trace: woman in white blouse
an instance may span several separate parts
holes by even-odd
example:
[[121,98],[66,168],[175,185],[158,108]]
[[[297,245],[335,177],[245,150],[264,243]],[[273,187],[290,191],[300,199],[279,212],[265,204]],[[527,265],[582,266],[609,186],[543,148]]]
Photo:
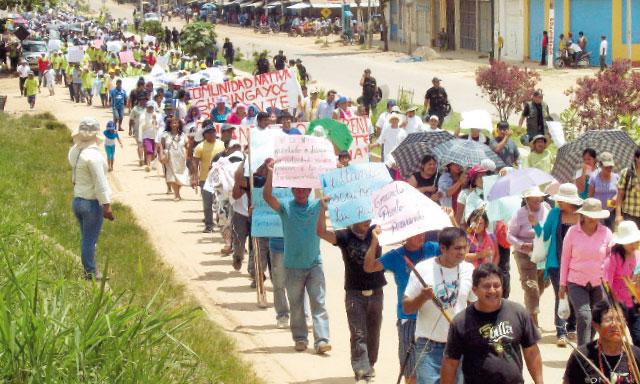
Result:
[[114,220],[111,208],[111,190],[107,178],[107,163],[100,150],[99,146],[104,141],[98,121],[92,118],[84,118],[72,135],[74,144],[67,157],[72,168],[72,179],[74,186],[74,196],[72,208],[80,226],[81,240],[81,258],[84,270],[84,279],[101,279],[97,271],[95,257],[96,244],[98,240],[104,218]]

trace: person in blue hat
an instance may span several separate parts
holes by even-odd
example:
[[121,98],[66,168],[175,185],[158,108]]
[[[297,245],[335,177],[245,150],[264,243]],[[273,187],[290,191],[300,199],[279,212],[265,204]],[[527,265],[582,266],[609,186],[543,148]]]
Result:
[[105,151],[107,156],[108,168],[109,172],[113,171],[113,167],[115,154],[115,144],[117,140],[121,148],[123,147],[121,140],[117,131],[116,130],[116,124],[112,121],[108,121],[106,128],[103,133],[105,137]]

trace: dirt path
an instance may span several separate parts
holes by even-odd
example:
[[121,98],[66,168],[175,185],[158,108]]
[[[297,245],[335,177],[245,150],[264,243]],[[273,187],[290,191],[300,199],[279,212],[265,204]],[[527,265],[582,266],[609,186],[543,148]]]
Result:
[[[134,140],[125,136],[125,149],[117,148],[115,170],[110,176],[115,199],[132,207],[140,223],[149,233],[165,263],[173,267],[177,277],[202,304],[212,319],[223,327],[236,340],[240,353],[253,364],[256,371],[266,382],[275,384],[292,383],[340,384],[354,382],[349,360],[349,335],[344,307],[343,274],[344,270],[339,250],[322,242],[322,255],[327,285],[327,301],[333,350],[328,356],[313,355],[311,349],[306,353],[294,353],[289,330],[276,330],[274,308],[261,309],[256,306],[255,292],[250,287],[245,263],[241,273],[233,272],[230,257],[222,257],[219,251],[222,245],[219,234],[207,235],[200,233],[203,227],[200,196],[190,189],[185,189],[183,193],[184,200],[176,203],[166,194],[163,179],[157,172],[145,173],[137,164]],[[398,372],[397,339],[395,327],[395,287],[390,276],[386,292],[379,362],[376,367],[378,383],[394,383]],[[544,337],[540,345],[544,361],[544,380],[551,383],[560,382],[569,350],[555,348],[555,330],[553,324],[553,295],[550,288],[543,296],[541,321]],[[66,88],[56,87],[56,95],[52,97],[39,94],[36,104],[36,112],[49,111],[71,128],[86,116],[95,116],[103,125],[112,117],[109,110],[70,102]],[[390,69],[377,72],[391,82],[402,82],[406,64],[395,64],[389,59],[394,53],[379,55],[366,54],[358,59],[366,62],[374,58],[375,63]],[[0,90],[9,97],[6,109],[8,113],[30,113],[25,99],[18,96],[17,78],[0,79]],[[474,95],[475,85],[470,77],[470,65],[462,63],[460,73],[449,73],[449,78],[461,84],[462,89],[455,91]],[[301,40],[299,45],[286,46],[287,50],[302,52],[309,56],[306,60],[308,67],[321,66],[325,58],[315,55],[318,48],[306,46]],[[523,302],[516,266],[512,262],[512,299]],[[330,76],[316,75],[318,81],[331,86],[343,75]],[[239,41],[249,40],[252,36],[246,30],[233,35]],[[349,56],[350,72],[355,73],[357,64]],[[223,35],[233,30],[227,26],[218,29]],[[267,41],[261,37],[252,39],[257,45]],[[126,8],[118,8],[126,17],[132,13]],[[346,82],[342,86],[352,90],[358,87]],[[414,68],[415,73],[421,72],[420,68]],[[271,288],[268,301],[272,302]]]

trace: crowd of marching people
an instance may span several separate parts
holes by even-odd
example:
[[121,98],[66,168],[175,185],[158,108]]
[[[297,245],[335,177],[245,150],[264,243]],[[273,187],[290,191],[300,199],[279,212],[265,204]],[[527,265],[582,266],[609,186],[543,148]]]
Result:
[[[74,145],[69,154],[74,184],[73,210],[82,227],[82,263],[87,279],[101,279],[95,264],[95,248],[103,218],[113,219],[106,171],[114,170],[116,145],[122,146],[123,132],[136,141],[139,166],[149,173],[154,168],[164,173],[166,192],[179,202],[183,186],[201,190],[204,233],[220,232],[224,242],[221,256],[231,255],[230,268],[241,271],[248,247],[247,271],[255,288],[268,276],[272,286],[276,327],[290,330],[295,351],[307,351],[310,342],[307,322],[313,325],[313,350],[320,355],[332,351],[320,246],[322,240],[340,249],[345,267],[345,308],[350,330],[351,362],[356,383],[372,382],[381,341],[382,306],[387,276],[396,282],[399,371],[406,383],[522,383],[525,364],[534,383],[543,383],[542,358],[537,345],[541,338],[540,315],[540,297],[551,289],[555,298],[554,319],[558,347],[575,347],[567,364],[564,383],[639,383],[640,329],[637,250],[640,239],[640,149],[631,141],[631,151],[615,151],[619,144],[583,146],[576,140],[578,164],[571,161],[567,177],[557,172],[562,155],[551,150],[550,115],[541,90],[524,106],[519,125],[527,131],[517,141],[509,122],[486,123],[485,113],[468,114],[452,133],[442,128],[452,109],[441,79],[434,77],[421,106],[400,107],[392,100],[384,101],[376,80],[368,68],[359,80],[363,92],[355,100],[331,88],[323,94],[312,85],[300,61],[288,60],[281,51],[272,59],[257,62],[257,74],[278,70],[292,71],[302,88],[298,103],[282,110],[235,102],[219,96],[210,112],[192,104],[187,83],[157,84],[142,76],[152,69],[158,56],[169,53],[169,66],[189,73],[223,64],[183,58],[178,52],[179,42],[145,44],[119,36],[133,52],[135,65],[124,64],[106,50],[107,36],[119,30],[106,28],[101,35],[88,35],[90,41],[101,36],[104,46],[88,46],[78,65],[67,63],[63,50],[42,58],[43,82],[48,83],[47,69],[52,68],[56,84],[68,86],[71,100],[93,104],[93,95],[99,94],[102,107],[111,108],[113,116],[104,129],[93,119],[85,119],[73,133]],[[367,119],[370,149],[380,148],[380,157],[393,180],[404,180],[450,216],[450,226],[408,237],[397,248],[384,251],[379,242],[381,227],[367,220],[339,229],[327,225],[327,207],[331,199],[308,188],[291,188],[292,199],[284,199],[275,192],[273,157],[248,173],[249,151],[239,140],[241,127],[287,135],[306,134],[297,124],[326,119],[344,122],[358,115]],[[263,200],[281,219],[283,237],[251,237],[255,188],[260,188]],[[32,108],[40,85],[32,72],[17,67],[21,86]],[[517,265],[523,297],[512,297],[511,260]],[[424,144],[410,162],[400,155],[414,139]],[[336,168],[349,167],[353,159],[349,151],[336,151]],[[505,202],[508,198],[514,205],[497,215],[491,202]],[[141,76],[129,93],[122,86],[126,78]],[[386,109],[371,123],[378,103],[386,101]],[[233,46],[227,38],[222,56],[233,55]],[[107,163],[99,152],[103,144]]]

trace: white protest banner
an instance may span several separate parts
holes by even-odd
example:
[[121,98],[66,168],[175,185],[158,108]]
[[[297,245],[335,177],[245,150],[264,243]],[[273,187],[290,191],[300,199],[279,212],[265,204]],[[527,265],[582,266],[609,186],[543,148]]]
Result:
[[384,163],[370,163],[358,163],[322,174],[321,179],[324,196],[330,196],[328,207],[329,214],[334,228],[343,228],[349,225],[372,219],[373,215],[373,210],[371,196],[376,191],[393,181]]
[[379,225],[382,231],[378,238],[381,246],[402,242],[409,237],[432,230],[438,230],[452,225],[451,221],[438,204],[404,181],[394,181],[373,194],[372,201],[374,216],[373,223]]
[[135,60],[133,55],[133,51],[132,51],[126,50],[128,51],[123,51],[119,52],[119,56],[121,64],[122,63],[127,63],[134,62]]
[[67,57],[67,61],[70,63],[78,63],[82,62],[84,58],[84,54],[81,46],[72,46],[68,48]]
[[369,138],[369,121],[367,117],[363,116],[358,116],[344,120],[351,133],[353,138],[349,151],[352,162],[369,162],[369,147],[370,143]]
[[157,58],[156,65],[158,65],[164,69],[167,69],[169,62],[169,55],[167,54],[165,55],[158,55]]
[[145,35],[143,38],[143,43],[146,44],[150,44],[148,43],[155,44],[156,42],[156,37],[151,35]]
[[279,187],[317,188],[321,187],[320,178],[321,174],[336,168],[336,159],[332,143],[328,139],[312,136],[294,135],[280,136],[275,143],[274,151],[275,167],[274,165],[273,185]]
[[547,122],[549,133],[553,141],[558,149],[566,143],[564,132],[561,122],[553,121],[549,121]]
[[224,96],[228,105],[237,102],[256,105],[260,111],[264,111],[269,107],[280,109],[285,109],[296,106],[300,89],[299,83],[288,69],[284,69],[250,77],[242,77],[219,83],[210,83],[206,85],[189,89],[192,105],[198,106],[202,114],[209,118],[210,111],[215,105],[215,97]]
[[[266,202],[263,197],[263,188],[254,188],[252,195],[252,204],[253,208],[251,218],[251,236],[258,237],[283,237],[282,223],[280,217]],[[287,203],[293,199],[291,189],[287,188],[272,188],[272,194],[282,203]]]
[[50,39],[47,44],[47,48],[49,52],[57,51],[61,49],[61,40],[57,39]]
[[114,40],[116,41],[109,41],[106,43],[107,47],[107,51],[110,52],[117,53],[122,50],[123,44],[123,42],[118,40]]
[[276,140],[286,136],[281,130],[273,129],[268,129],[252,128],[248,131],[249,147],[249,164],[245,164],[244,176],[249,176],[249,165],[250,163],[252,173],[254,172],[269,158],[275,158],[275,154]]

